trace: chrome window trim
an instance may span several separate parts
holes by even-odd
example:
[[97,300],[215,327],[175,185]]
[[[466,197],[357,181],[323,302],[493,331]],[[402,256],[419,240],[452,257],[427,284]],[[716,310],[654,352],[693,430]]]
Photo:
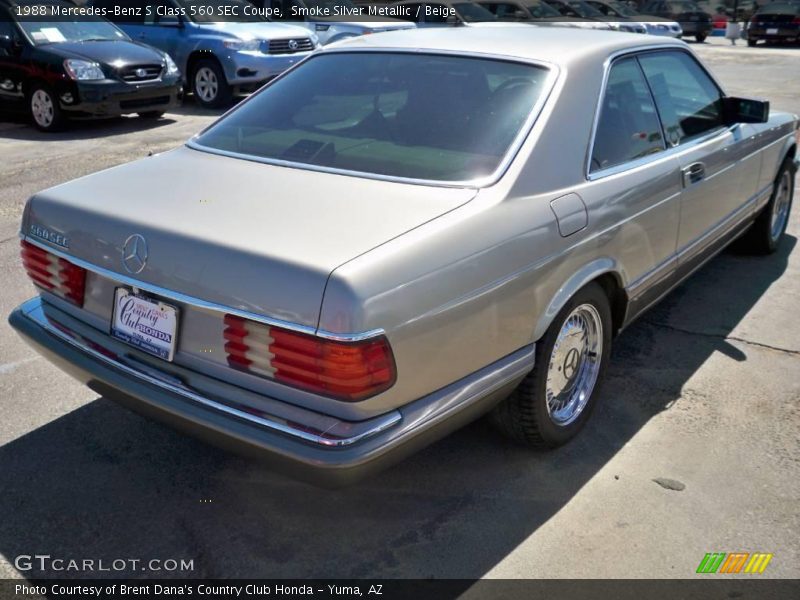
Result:
[[[527,139],[551,95],[562,72],[558,66],[547,61],[487,53],[443,50],[423,50],[415,48],[399,48],[389,47],[381,48],[354,47],[325,50],[313,54],[271,81],[260,90],[224,114],[218,119],[188,140],[185,145],[193,150],[270,165],[333,174],[398,183],[453,188],[477,188],[488,187],[498,182],[505,174],[515,159]],[[418,178],[410,178],[328,167],[297,162],[262,157],[212,148],[199,143],[197,139],[213,127],[220,123],[230,114],[265,91],[269,87],[305,62],[321,55],[344,54],[350,53],[409,54],[481,59],[530,65],[544,69],[547,73],[541,94],[531,109],[524,123],[493,172],[486,176],[468,180],[446,181]]]
[[[620,50],[609,55],[603,63],[603,77],[595,108],[593,122],[585,160],[585,177],[586,181],[592,181],[631,170],[641,166],[672,158],[688,150],[733,130],[738,124],[718,127],[688,142],[676,145],[654,154],[592,172],[591,167],[591,159],[608,79],[611,67],[615,61],[632,56],[638,59],[638,55],[661,51],[678,51],[687,54],[701,69],[718,89],[721,95],[725,97],[725,92],[719,82],[705,67],[689,49],[677,44],[664,43]],[[657,105],[651,91],[651,97],[654,103],[663,135],[663,125]]]
[[230,314],[261,323],[335,341],[350,342],[355,342],[385,335],[385,330],[378,328],[362,332],[348,333],[338,333],[268,317],[240,309],[208,301],[202,299],[138,280],[104,268],[73,256],[30,236],[20,234],[21,239],[70,262],[86,270],[126,286],[193,307],[221,313]]
[[26,318],[30,319],[49,334],[92,358],[156,387],[175,394],[211,409],[232,416],[263,428],[281,433],[320,446],[330,448],[349,446],[391,428],[402,420],[402,415],[395,410],[375,418],[375,425],[355,435],[347,437],[325,437],[335,429],[335,425],[317,434],[293,427],[286,421],[263,412],[254,413],[252,407],[244,410],[209,397],[178,381],[173,381],[166,372],[163,377],[158,376],[156,369],[149,368],[145,371],[110,357],[80,341],[80,333],[73,332],[77,337],[73,337],[53,326],[44,313],[42,300],[38,297],[28,301],[21,307]]

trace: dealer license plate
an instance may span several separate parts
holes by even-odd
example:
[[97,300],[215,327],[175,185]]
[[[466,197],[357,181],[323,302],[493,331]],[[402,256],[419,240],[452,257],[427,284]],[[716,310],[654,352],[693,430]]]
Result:
[[111,335],[139,349],[168,361],[172,361],[176,345],[178,309],[165,303],[138,295],[125,288],[116,288],[115,295],[111,331]]

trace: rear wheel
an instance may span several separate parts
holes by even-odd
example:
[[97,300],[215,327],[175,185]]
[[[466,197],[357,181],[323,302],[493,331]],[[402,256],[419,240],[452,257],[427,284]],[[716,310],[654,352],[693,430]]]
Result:
[[757,254],[771,254],[777,250],[782,237],[786,230],[793,199],[795,174],[791,158],[787,157],[783,163],[776,177],[772,194],[770,200],[742,239],[741,246],[749,252]]
[[536,347],[535,366],[510,396],[494,409],[489,418],[504,433],[515,440],[536,448],[552,448],[564,444],[575,436],[584,426],[596,404],[598,388],[606,370],[611,344],[611,315],[607,296],[598,284],[592,283],[577,293],[559,313]]
[[197,61],[192,78],[192,90],[198,103],[203,107],[212,108],[217,108],[230,103],[232,96],[232,91],[222,68],[216,60],[208,58]]
[[28,98],[30,114],[36,127],[42,131],[47,132],[51,132],[58,131],[64,127],[66,120],[55,96],[48,86],[41,84],[34,84],[30,91]]
[[699,33],[695,35],[695,38],[698,43],[703,43],[707,37],[707,33]]
[[747,42],[748,47],[755,47],[757,43],[757,40],[755,39],[748,39]]

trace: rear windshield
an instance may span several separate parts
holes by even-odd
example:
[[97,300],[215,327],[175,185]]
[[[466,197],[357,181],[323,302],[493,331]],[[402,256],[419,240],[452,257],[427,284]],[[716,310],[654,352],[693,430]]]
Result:
[[49,44],[72,42],[115,41],[129,39],[127,35],[115,26],[105,20],[93,20],[48,22],[40,19],[23,17],[17,21],[35,46]]
[[785,3],[771,3],[757,10],[757,14],[787,14],[791,15],[796,14],[800,15],[800,3],[787,4]]
[[312,58],[256,95],[196,138],[195,143],[204,147],[261,158],[385,176],[443,181],[466,181],[493,174],[521,130],[543,92],[548,71],[544,67],[497,60],[407,53],[356,52],[323,54]]

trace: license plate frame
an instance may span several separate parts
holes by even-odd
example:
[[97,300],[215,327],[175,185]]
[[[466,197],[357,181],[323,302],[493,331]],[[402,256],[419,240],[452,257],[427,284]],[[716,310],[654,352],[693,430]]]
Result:
[[110,335],[141,351],[169,362],[173,361],[177,343],[180,318],[180,311],[178,307],[125,287],[116,287],[114,293],[114,299],[110,329]]
[[777,28],[767,28],[766,30],[766,34],[769,35],[776,35],[779,33],[779,29]]

